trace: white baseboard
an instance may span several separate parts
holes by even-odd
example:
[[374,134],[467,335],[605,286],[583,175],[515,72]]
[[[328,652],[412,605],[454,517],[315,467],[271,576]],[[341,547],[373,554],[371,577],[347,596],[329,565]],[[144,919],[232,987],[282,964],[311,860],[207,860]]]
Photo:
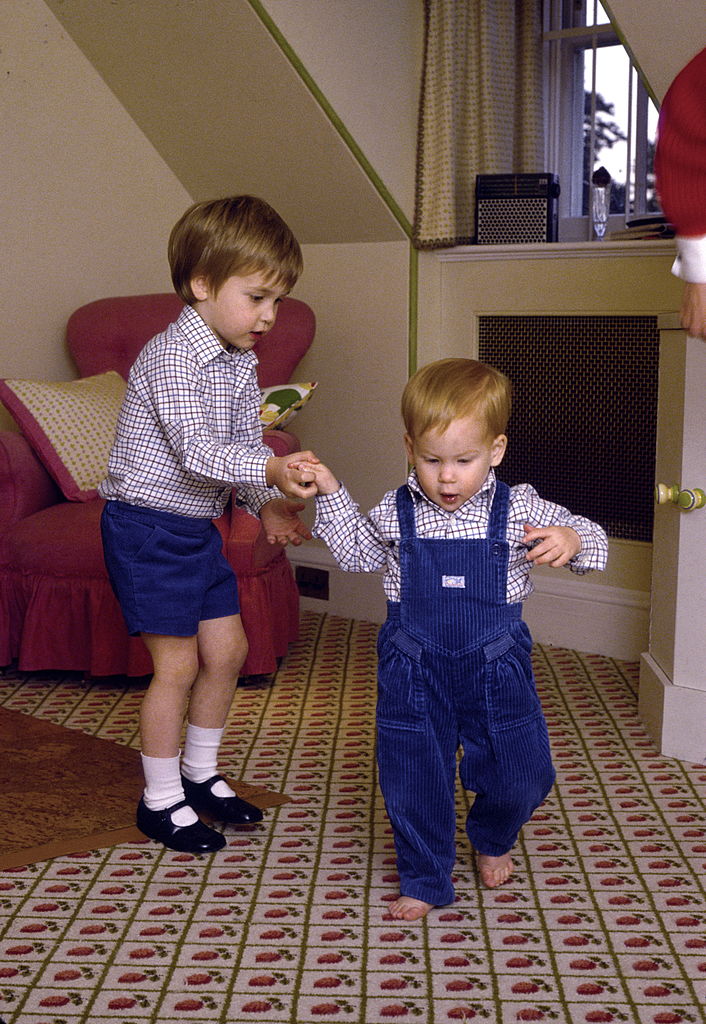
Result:
[[674,685],[649,653],[643,653],[641,660],[639,694],[639,711],[642,722],[664,756],[676,758],[691,763],[706,764],[706,691]]
[[[600,654],[626,661],[639,661],[641,653],[648,648],[650,593],[592,583],[584,578],[554,571],[550,577],[538,574],[534,577],[535,591],[524,605],[524,616],[535,641],[553,646]],[[385,621],[386,605],[380,573],[346,573],[339,569],[329,551],[324,547],[313,543],[288,551],[292,565],[302,565],[327,571],[329,575],[329,600],[301,597],[302,608],[344,617],[376,622]]]
[[598,654],[626,661],[639,661],[642,652],[647,649],[649,636],[650,593],[589,582],[586,578],[555,572],[551,577],[538,575],[534,577],[535,591],[525,603],[523,616],[536,642]]
[[340,570],[327,548],[311,543],[295,549],[289,548],[288,555],[293,567],[300,565],[327,571],[329,576],[329,595],[327,600],[302,596],[300,603],[302,609],[328,613],[335,616],[382,623],[386,616],[386,602],[380,573],[348,573]]

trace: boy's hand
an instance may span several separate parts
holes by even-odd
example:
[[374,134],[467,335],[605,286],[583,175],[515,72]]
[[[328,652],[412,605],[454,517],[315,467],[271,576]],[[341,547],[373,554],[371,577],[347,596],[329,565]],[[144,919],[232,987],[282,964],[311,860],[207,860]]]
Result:
[[559,526],[539,527],[534,528],[525,523],[524,529],[525,533],[524,543],[528,545],[534,545],[527,553],[527,559],[538,564],[548,564],[553,567],[560,567],[564,565],[581,550],[581,543],[579,535],[572,528]]
[[311,466],[318,463],[317,458],[311,451],[294,453],[288,456],[274,456],[268,459],[266,466],[266,480],[268,486],[275,486],[283,493],[289,497],[306,499],[313,496],[317,492],[314,485],[315,475]]
[[298,547],[304,539],[311,539],[311,532],[297,514],[305,507],[304,503],[288,501],[279,497],[264,504],[260,509],[260,517],[267,539],[270,544],[280,543],[286,546],[288,542]]
[[331,494],[337,492],[340,488],[340,483],[333,473],[324,464],[318,461],[312,462],[301,461],[297,463],[297,468],[313,473],[315,478],[316,494]]
[[680,324],[692,337],[706,338],[706,283],[692,283],[688,282],[684,285],[680,313]]

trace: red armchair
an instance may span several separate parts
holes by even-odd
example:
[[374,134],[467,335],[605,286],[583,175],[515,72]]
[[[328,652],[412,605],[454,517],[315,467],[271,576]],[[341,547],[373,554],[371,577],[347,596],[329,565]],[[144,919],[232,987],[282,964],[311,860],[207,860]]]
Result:
[[[140,638],[129,638],[105,572],[99,526],[102,500],[66,501],[22,434],[0,430],[0,666],[16,662],[19,670],[78,670],[92,676],[117,675],[140,676],[152,672],[151,659]],[[242,675],[270,674],[298,633],[299,596],[284,548],[267,543],[258,520],[232,502],[217,524],[224,540],[224,550],[238,577],[242,619],[250,647]],[[177,316],[183,304],[174,293],[101,299],[78,309],[67,323],[67,345],[82,377],[117,369],[125,378],[142,345]],[[300,300],[284,299],[274,328],[257,343],[258,375],[261,387],[287,383],[314,338],[315,320],[312,310]],[[299,449],[298,438],[283,430],[267,430],[263,437],[278,456]]]

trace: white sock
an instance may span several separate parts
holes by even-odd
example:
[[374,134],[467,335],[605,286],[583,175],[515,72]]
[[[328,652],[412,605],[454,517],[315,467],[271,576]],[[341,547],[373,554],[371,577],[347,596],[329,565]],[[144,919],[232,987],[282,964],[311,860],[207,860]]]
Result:
[[[146,807],[151,810],[162,810],[184,800],[184,793],[180,775],[179,756],[162,758],[141,754],[145,785],[143,797]],[[175,825],[182,827],[195,823],[199,818],[191,807],[181,807],[170,816]]]
[[[191,723],[187,724],[181,770],[185,777],[194,783],[203,783],[217,773],[218,753],[220,746],[224,728],[212,728],[200,727]],[[229,785],[223,780],[219,780],[211,788],[211,792],[218,797],[230,797],[236,795]]]

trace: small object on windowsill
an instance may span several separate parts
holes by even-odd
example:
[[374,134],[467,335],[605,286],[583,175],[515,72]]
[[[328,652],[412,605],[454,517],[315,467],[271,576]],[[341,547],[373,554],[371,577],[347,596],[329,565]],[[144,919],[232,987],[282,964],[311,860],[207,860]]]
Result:
[[592,180],[592,185],[604,188],[610,185],[612,180],[610,175],[605,167],[601,166],[597,170],[593,172],[591,182]]
[[609,213],[610,204],[611,176],[602,166],[592,173],[591,182],[591,209],[594,232],[597,239],[602,240],[605,234]]
[[624,229],[618,229],[610,232],[607,236],[608,240],[616,241],[620,240],[627,241],[632,240],[669,239],[675,237],[675,229],[662,215],[657,214],[628,220]]

